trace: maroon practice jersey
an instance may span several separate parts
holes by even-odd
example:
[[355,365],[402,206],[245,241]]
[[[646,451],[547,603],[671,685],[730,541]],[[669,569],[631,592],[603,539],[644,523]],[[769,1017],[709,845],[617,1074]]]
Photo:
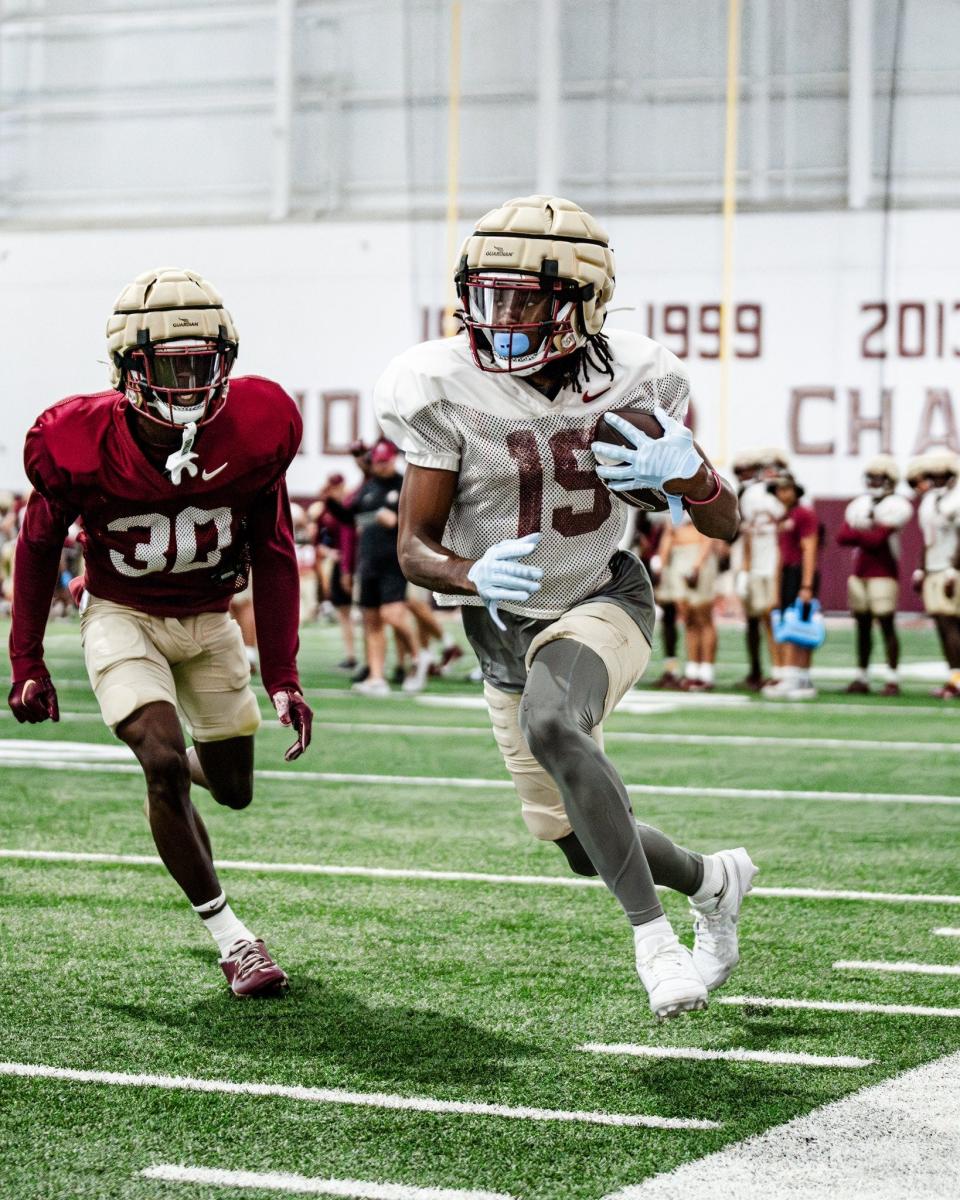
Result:
[[181,471],[178,483],[147,457],[130,430],[127,398],[115,391],[69,398],[44,411],[27,435],[24,458],[28,476],[34,487],[17,544],[11,657],[15,680],[32,676],[42,664],[42,638],[63,541],[70,523],[80,518],[86,588],[96,596],[158,616],[182,617],[208,611],[225,611],[249,563],[253,569],[254,603],[263,678],[268,691],[298,686],[295,662],[299,605],[298,571],[284,475],[301,442],[302,422],[293,400],[275,383],[255,376],[232,379],[226,403],[213,420],[197,431],[190,468]]

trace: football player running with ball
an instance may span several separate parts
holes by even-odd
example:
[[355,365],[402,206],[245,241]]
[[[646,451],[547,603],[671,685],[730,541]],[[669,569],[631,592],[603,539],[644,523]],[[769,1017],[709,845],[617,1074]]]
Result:
[[[623,782],[602,748],[601,723],[640,677],[649,658],[655,607],[649,577],[637,558],[618,550],[628,511],[615,492],[662,488],[676,516],[686,508],[703,533],[728,540],[737,532],[736,497],[717,476],[682,425],[690,388],[679,361],[658,343],[629,332],[600,333],[615,281],[607,235],[590,215],[565,199],[534,196],[510,201],[484,217],[464,245],[456,272],[464,334],[415,346],[392,362],[376,386],[377,413],[384,430],[406,453],[408,465],[401,496],[399,555],[409,580],[437,592],[442,605],[462,605],[465,631],[480,661],[495,736],[518,792],[524,820],[534,837],[557,843],[575,873],[602,877],[634,928],[637,969],[659,1018],[705,1007],[708,990],[724,983],[738,960],[736,920],[756,869],[743,849],[702,856],[676,846],[665,834],[635,821]],[[677,940],[657,896],[656,883],[690,896],[698,929],[693,957]],[[657,441],[612,414],[620,408],[655,414],[665,433]],[[628,445],[602,444],[619,432]],[[598,469],[595,452],[611,465]]]
[[[301,442],[302,424],[294,403],[276,383],[254,376],[228,380],[239,347],[235,327],[214,287],[194,272],[166,269],[144,273],[121,292],[107,326],[112,388],[99,394],[71,396],[43,412],[26,437],[25,466],[34,489],[16,547],[16,589],[10,645],[13,681],[9,704],[19,721],[59,720],[56,691],[43,659],[43,638],[63,542],[71,522],[81,520],[85,570],[80,593],[81,639],[88,674],[106,724],[133,750],[145,773],[149,823],[160,857],[217,943],[223,971],[237,996],[267,995],[284,989],[288,979],[260,941],[232,911],[217,878],[207,831],[190,797],[191,781],[209,790],[219,804],[242,810],[252,800],[254,739],[260,718],[240,629],[226,611],[251,567],[262,679],[282,723],[293,726],[298,738],[285,757],[297,758],[309,745],[312,715],[301,694],[297,670],[299,577],[284,475]],[[180,706],[194,743],[187,749],[177,712]]]

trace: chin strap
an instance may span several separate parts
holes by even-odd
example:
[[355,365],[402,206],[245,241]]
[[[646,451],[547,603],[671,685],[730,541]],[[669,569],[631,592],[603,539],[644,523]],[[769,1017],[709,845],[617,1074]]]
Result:
[[192,449],[197,432],[197,426],[195,422],[189,422],[183,429],[183,434],[181,447],[169,455],[165,464],[165,469],[169,472],[172,483],[178,486],[181,482],[182,473],[186,471],[189,477],[194,477],[199,473],[194,461],[199,457]]

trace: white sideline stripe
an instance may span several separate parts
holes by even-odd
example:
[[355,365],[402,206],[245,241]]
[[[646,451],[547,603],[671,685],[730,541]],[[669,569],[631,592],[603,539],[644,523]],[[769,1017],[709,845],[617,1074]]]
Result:
[[581,1051],[599,1054],[669,1059],[683,1059],[709,1061],[728,1061],[763,1064],[855,1069],[872,1065],[877,1060],[850,1056],[820,1056],[807,1053],[760,1051],[737,1048],[722,1050],[714,1050],[691,1047],[680,1047],[641,1045],[625,1043],[617,1044],[586,1043],[576,1048]]
[[473,1189],[463,1190],[438,1187],[423,1187],[391,1183],[338,1179],[322,1179],[287,1173],[242,1171],[167,1164],[157,1164],[141,1171],[139,1176],[148,1179],[243,1189],[273,1190],[291,1193],[354,1198],[352,1200],[514,1200],[509,1194]]
[[[0,740],[0,769],[27,768],[45,770],[108,773],[139,773],[140,767],[124,761],[133,758],[132,752],[122,745],[89,746],[83,743],[46,741],[34,742],[23,739]],[[757,789],[636,784],[625,784],[627,792],[634,795],[795,801],[800,800],[859,803],[927,804],[941,806],[960,806],[960,796],[916,793],[850,792],[815,790]],[[255,771],[255,778],[283,782],[315,782],[415,787],[424,789],[513,790],[514,786],[511,780],[478,778],[366,774],[267,769]],[[65,762],[64,754],[72,756]]]
[[862,970],[894,973],[917,974],[936,976],[960,976],[960,965],[947,965],[927,964],[905,961],[853,960],[837,960],[832,965],[835,970]]
[[933,935],[949,937],[960,937],[960,928],[956,927],[938,927],[932,930]]
[[889,1004],[855,1001],[820,1001],[800,999],[745,996],[726,996],[717,998],[712,1002],[724,1005],[778,1009],[787,1009],[896,1015],[933,1016],[951,1018],[960,1018],[960,1008],[932,1007],[912,1005]]
[[686,1130],[708,1130],[722,1128],[721,1123],[712,1120],[662,1117],[656,1115],[557,1110],[523,1106],[515,1107],[498,1104],[442,1100],[424,1097],[358,1092],[334,1088],[322,1088],[150,1074],[138,1074],[53,1067],[41,1064],[0,1062],[0,1076],[37,1077],[84,1083],[274,1097],[317,1103],[346,1105],[395,1110],[499,1117],[513,1119]]
[[[564,877],[403,868],[371,867],[331,864],[265,862],[217,858],[217,864],[220,868],[263,873],[294,874],[449,882],[471,882],[495,885],[551,886],[600,889],[604,886],[599,880],[570,875]],[[960,905],[960,895],[874,892],[853,890],[754,886],[750,896],[764,898],[842,900],[887,903],[920,903]],[[147,855],[10,848],[0,850],[0,859],[110,864],[159,867],[163,864],[158,857]]]
[[960,1192],[960,1054],[953,1054],[869,1087],[712,1154],[608,1195],[605,1200],[686,1200],[699,1196],[756,1200],[900,1200],[912,1195],[929,1200],[955,1200]]

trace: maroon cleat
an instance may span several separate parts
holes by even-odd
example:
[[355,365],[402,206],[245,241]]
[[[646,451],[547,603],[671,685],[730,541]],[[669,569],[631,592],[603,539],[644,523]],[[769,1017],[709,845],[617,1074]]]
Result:
[[882,689],[880,695],[884,697],[899,697],[901,694],[900,686],[896,683],[891,681],[886,683]]
[[712,690],[712,685],[707,684],[700,680],[684,677],[679,684],[679,690],[687,692],[695,692],[708,691]]
[[680,690],[681,684],[681,678],[672,672],[665,671],[658,680],[653,683],[652,688],[660,690]]
[[932,697],[947,700],[954,699],[960,696],[960,691],[951,684],[947,683],[942,686],[931,693]]
[[243,997],[267,997],[281,994],[288,987],[288,978],[285,972],[273,961],[262,940],[238,942],[225,959],[220,959],[220,964],[234,994]]
[[454,644],[445,648],[442,655],[440,663],[440,672],[443,673],[458,660],[463,657],[463,651],[459,645]]
[[870,689],[868,683],[858,679],[856,679],[849,684],[845,690],[846,694],[870,694]]
[[741,689],[751,692],[759,693],[768,682],[763,676],[747,675],[737,686]]

